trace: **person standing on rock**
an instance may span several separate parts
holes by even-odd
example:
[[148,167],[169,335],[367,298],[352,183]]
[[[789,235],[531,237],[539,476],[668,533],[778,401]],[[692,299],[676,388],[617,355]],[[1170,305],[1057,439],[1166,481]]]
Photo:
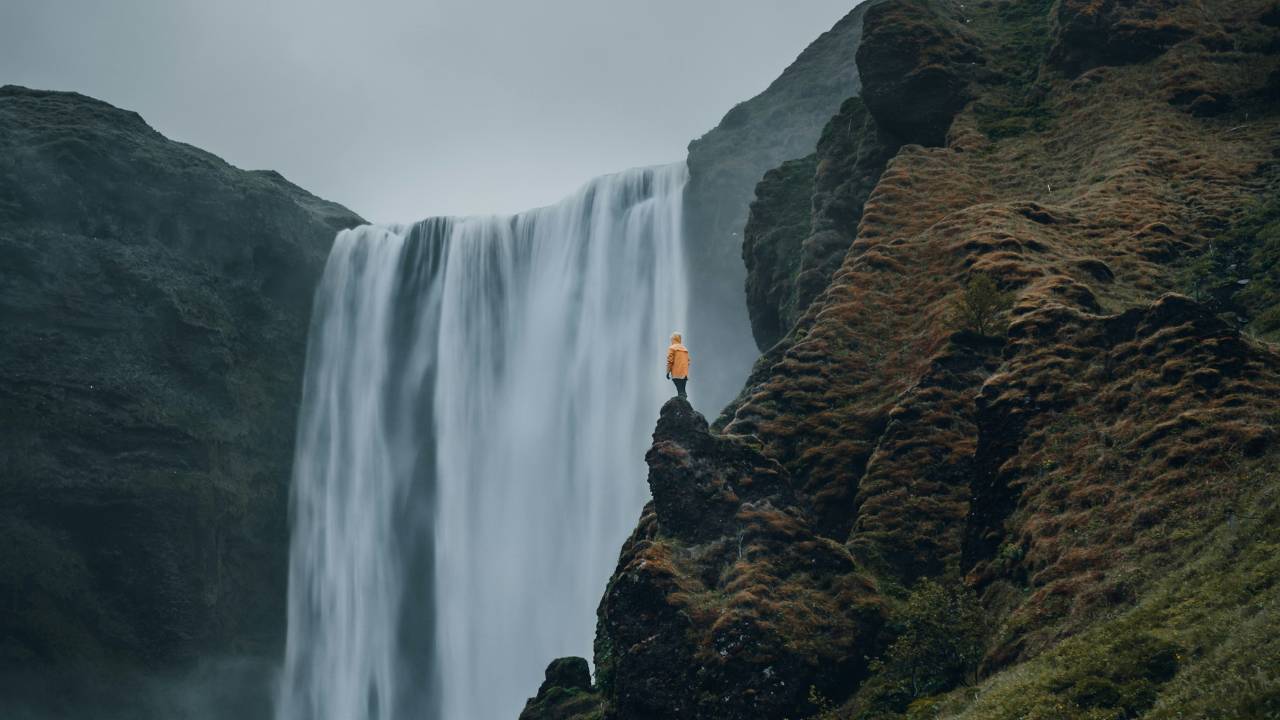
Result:
[[667,353],[667,378],[673,381],[679,397],[686,398],[686,386],[690,364],[690,357],[688,349],[682,344],[682,336],[680,332],[674,332],[671,336],[671,344]]

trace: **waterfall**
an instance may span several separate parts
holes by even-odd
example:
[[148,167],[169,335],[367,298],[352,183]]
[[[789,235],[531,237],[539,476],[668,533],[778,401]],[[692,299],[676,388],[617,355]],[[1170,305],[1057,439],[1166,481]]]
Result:
[[687,289],[680,232],[685,167],[681,164],[602,176],[558,204],[513,216],[431,219],[409,227],[364,227],[339,234],[317,291],[295,455],[286,657],[278,711],[279,720],[513,720],[540,682],[547,661],[562,655],[591,655],[595,610],[622,544],[648,495],[643,457],[658,408],[673,390],[662,374],[667,336],[685,322]]

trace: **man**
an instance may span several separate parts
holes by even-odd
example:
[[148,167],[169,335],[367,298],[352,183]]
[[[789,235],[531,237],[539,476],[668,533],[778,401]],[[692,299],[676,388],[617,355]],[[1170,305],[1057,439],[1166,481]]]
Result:
[[688,350],[682,343],[682,336],[680,332],[676,332],[671,335],[671,344],[667,353],[667,378],[673,381],[679,397],[686,398],[686,386],[690,364],[690,358]]

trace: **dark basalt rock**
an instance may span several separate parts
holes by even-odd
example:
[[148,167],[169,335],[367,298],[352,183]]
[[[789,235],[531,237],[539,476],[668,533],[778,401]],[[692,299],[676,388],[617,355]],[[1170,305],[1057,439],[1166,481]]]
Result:
[[349,210],[314,197],[272,172],[244,172],[199,149],[165,139],[135,114],[82,95],[6,86],[0,90],[0,375],[0,592],[0,673],[72,662],[159,665],[213,652],[275,654],[283,638],[287,547],[287,494],[311,296],[336,231],[363,222]]
[[932,146],[943,145],[954,116],[974,97],[970,85],[984,60],[976,41],[961,25],[925,0],[896,0],[870,8],[865,16],[863,38],[856,57],[863,82],[862,97],[879,126],[904,142]]
[[579,657],[567,657],[552,661],[548,666],[545,672],[545,680],[539,691],[540,695],[555,687],[570,689],[589,690],[591,686],[590,670],[586,660]]
[[696,544],[726,535],[743,503],[766,500],[782,505],[794,504],[785,470],[744,443],[710,434],[706,420],[683,399],[673,398],[665,404],[653,436],[654,444],[645,456],[650,469],[648,478],[660,532]]
[[754,338],[758,347],[765,350],[774,345],[797,320],[798,310],[795,294],[795,279],[798,274],[802,244],[809,235],[812,221],[811,204],[814,175],[818,162],[815,154],[805,158],[789,161],[767,172],[756,188],[756,195],[745,230],[742,254],[747,270],[746,287],[747,303]]

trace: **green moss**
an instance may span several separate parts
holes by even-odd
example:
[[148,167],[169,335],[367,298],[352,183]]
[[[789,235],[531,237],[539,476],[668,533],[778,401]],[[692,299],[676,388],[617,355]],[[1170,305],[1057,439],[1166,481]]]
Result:
[[1043,132],[1049,129],[1053,115],[1039,102],[1025,102],[1018,104],[977,104],[974,109],[979,127],[992,141],[1021,135],[1032,132]]
[[1186,550],[1184,562],[1165,564],[1176,569],[1161,580],[1134,608],[1101,619],[1086,632],[1064,641],[1046,654],[996,675],[978,688],[960,688],[935,702],[937,717],[994,720],[1032,719],[1081,720],[1132,718],[1229,718],[1245,720],[1276,717],[1280,710],[1280,593],[1275,592],[1280,579],[1280,489],[1271,473],[1277,458],[1273,455],[1239,466],[1233,477],[1241,491],[1240,511],[1218,517],[1216,528]]
[[521,720],[599,720],[604,717],[606,704],[598,693],[584,690],[552,687],[543,695],[531,700],[520,716]]
[[983,39],[994,46],[994,52],[987,53],[994,59],[993,70],[1000,79],[974,108],[978,128],[994,140],[1047,131],[1053,118],[1036,88],[1041,66],[1048,52],[1050,43],[1049,18],[1053,0],[1033,0],[1029,2],[1004,2],[994,6],[994,11],[979,11],[971,18],[973,26],[979,30]]
[[1186,265],[1182,271],[1182,282],[1186,292],[1200,301],[1209,303],[1224,312],[1235,314],[1242,323],[1244,330],[1272,342],[1280,341],[1280,195],[1274,186],[1255,204],[1246,210],[1242,217],[1211,242],[1208,251]]

